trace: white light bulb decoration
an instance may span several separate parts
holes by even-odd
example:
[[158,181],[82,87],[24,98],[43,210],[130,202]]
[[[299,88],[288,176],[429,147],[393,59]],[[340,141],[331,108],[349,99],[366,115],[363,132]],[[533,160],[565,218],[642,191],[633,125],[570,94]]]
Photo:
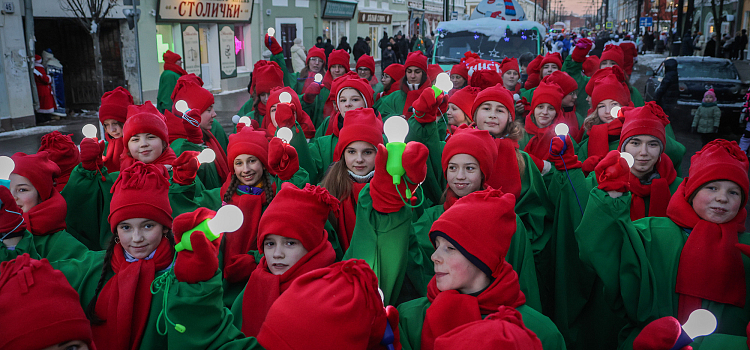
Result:
[[450,77],[447,73],[443,72],[438,74],[436,80],[435,86],[442,91],[446,93],[452,89],[453,88],[453,84],[450,79]]
[[293,136],[293,133],[291,129],[287,127],[281,127],[277,132],[277,137],[279,138],[286,143],[288,143],[292,140]]
[[198,161],[202,164],[205,163],[209,163],[214,161],[216,156],[215,151],[209,148],[207,148],[202,151],[197,157]]
[[239,123],[245,124],[245,126],[250,126],[252,125],[250,117],[244,116],[240,118],[239,119]]
[[703,309],[697,309],[691,313],[686,323],[682,327],[683,329],[692,340],[700,336],[705,336],[714,332],[717,326],[717,321],[714,315],[710,311]]
[[320,83],[322,81],[323,77],[324,76],[320,73],[316,73],[314,79],[314,80],[316,83]]
[[622,107],[616,106],[611,109],[610,114],[613,116],[611,117],[617,118],[619,117],[619,113]]
[[183,100],[180,100],[175,103],[175,109],[180,112],[184,114],[189,110],[189,108],[187,102]]
[[384,124],[384,132],[389,142],[404,142],[407,135],[409,131],[409,126],[407,120],[399,116],[394,116],[389,118],[388,118]]
[[293,100],[292,99],[291,95],[287,92],[285,91],[286,92],[282,92],[279,96],[279,101],[283,103],[289,103]]
[[273,27],[269,27],[267,31],[267,34],[270,36],[274,36],[275,34],[275,29]]
[[6,156],[0,156],[0,180],[9,180],[9,176],[13,171],[15,167],[15,163],[14,162],[10,157]]
[[239,123],[241,118],[239,115],[235,115],[232,117],[232,121],[235,125]]
[[87,124],[82,128],[82,132],[85,138],[96,138],[97,134],[97,127],[92,124]]
[[625,159],[629,167],[632,167],[634,163],[634,159],[632,155],[629,153],[625,152],[621,152],[621,157]]
[[567,135],[569,131],[569,127],[564,123],[560,123],[555,127],[555,131],[556,135],[560,136],[564,136],[563,137]]
[[223,232],[234,232],[242,226],[243,222],[243,213],[237,206],[231,205],[225,205],[218,210],[216,216],[208,222],[208,226],[211,231],[216,234]]
[[520,99],[521,101],[521,98],[519,94],[514,94],[513,97],[515,102],[519,101]]

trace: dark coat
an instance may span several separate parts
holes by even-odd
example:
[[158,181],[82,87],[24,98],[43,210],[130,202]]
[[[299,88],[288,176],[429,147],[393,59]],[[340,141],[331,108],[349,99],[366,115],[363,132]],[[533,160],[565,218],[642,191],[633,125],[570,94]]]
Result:
[[367,44],[362,37],[358,37],[358,41],[354,44],[353,53],[355,61],[359,60],[359,58],[363,55],[367,54],[369,52],[369,48]]
[[704,52],[704,56],[710,57],[714,57],[716,56],[715,52],[716,48],[716,42],[715,38],[711,38],[706,44]]
[[677,61],[673,59],[665,60],[665,76],[656,90],[654,96],[654,100],[660,105],[665,102],[669,102],[671,99],[675,99],[679,94],[679,78],[677,68]]
[[690,33],[691,32],[686,32],[683,38],[682,39],[680,49],[680,55],[683,56],[692,56],[693,54],[693,47],[692,45],[693,39]]

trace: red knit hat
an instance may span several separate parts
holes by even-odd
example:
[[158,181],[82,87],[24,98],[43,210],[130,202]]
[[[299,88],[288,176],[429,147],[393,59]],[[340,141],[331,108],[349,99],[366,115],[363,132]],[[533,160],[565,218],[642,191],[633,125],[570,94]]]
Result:
[[[681,326],[676,318],[669,316],[657,319],[648,324],[637,336],[633,343],[633,350],[669,350],[673,348],[683,331]],[[679,350],[692,350],[692,347],[688,345]]]
[[276,62],[261,60],[256,62],[254,66],[252,83],[251,88],[254,88],[257,95],[261,95],[263,93],[270,93],[273,87],[283,87],[283,73],[282,71]]
[[482,89],[487,89],[499,84],[502,85],[503,83],[502,76],[499,72],[492,70],[480,70],[471,72],[471,75],[469,85]]
[[313,47],[309,49],[307,54],[306,63],[307,65],[309,62],[310,58],[315,57],[320,58],[325,64],[326,60],[325,51],[323,48],[319,48],[315,46],[313,46]]
[[263,214],[259,224],[258,231],[257,246],[262,247],[265,236],[273,234],[299,240],[305,249],[311,251],[327,238],[324,227],[330,211],[337,211],[339,207],[339,201],[328,192],[325,188],[308,184],[302,190],[290,183],[285,182]]
[[428,67],[428,77],[430,81],[435,82],[438,75],[439,74],[444,72],[440,65],[438,64],[429,64]]
[[741,150],[735,141],[729,141],[722,139],[717,139],[710,142],[694,155],[691,158],[689,172],[689,176],[684,180],[685,188],[685,196],[689,198],[696,191],[705,184],[712,181],[725,180],[732,181],[742,188],[742,208],[747,202],[749,184],[748,175],[748,158],[744,151]]
[[338,97],[341,91],[345,88],[352,88],[358,91],[363,97],[366,103],[366,108],[372,108],[374,104],[374,92],[371,86],[367,80],[361,78],[352,72],[348,72],[345,75],[335,79],[332,85],[332,97],[335,104],[338,100]]
[[553,83],[559,86],[562,90],[564,96],[565,96],[577,90],[578,88],[578,84],[568,73],[558,70],[549,75],[545,76],[542,82]]
[[539,55],[533,59],[527,66],[526,70],[528,75],[530,75],[534,73],[540,73],[542,65],[542,61],[544,60],[544,56]]
[[541,62],[539,66],[540,72],[542,67],[546,64],[551,63],[558,65],[558,69],[562,69],[562,65],[563,61],[561,56],[560,53],[555,52],[553,53],[549,53],[545,55]]
[[[434,245],[436,236],[442,236],[452,242],[462,254],[483,272],[492,277],[501,270],[506,255],[510,246],[512,236],[516,232],[515,195],[507,194],[498,189],[486,189],[488,190],[477,191],[461,198],[440,216],[433,224],[430,230],[430,239]],[[478,212],[492,213],[492,215],[477,215]]]
[[441,162],[443,173],[447,171],[449,162],[454,155],[461,154],[467,154],[473,156],[479,163],[480,169],[484,176],[485,180],[490,178],[492,174],[497,156],[497,147],[491,135],[488,131],[471,128],[466,125],[461,125],[448,140],[445,144],[441,158]]
[[618,102],[622,106],[627,106],[631,105],[630,90],[613,75],[609,75],[597,81],[592,95],[591,96],[591,109],[588,113],[592,113],[596,108],[599,103],[607,99],[611,99]]
[[453,65],[450,71],[450,75],[454,75],[455,74],[459,75],[465,79],[468,83],[469,78],[467,65],[464,63],[460,63]]
[[[186,74],[181,76],[178,80],[179,81],[189,81],[194,83],[202,87],[204,84],[203,80],[200,77],[193,73],[189,73],[191,74]],[[174,89],[172,95],[173,97],[174,95]]]
[[362,55],[356,63],[356,68],[364,67],[369,69],[374,76],[375,73],[375,62],[373,57],[368,55]]
[[43,136],[41,140],[41,144],[38,152],[45,151],[49,153],[49,159],[57,164],[62,174],[70,173],[80,162],[79,150],[71,138],[72,134],[66,135],[61,134],[59,131],[54,131]]
[[565,96],[562,89],[556,83],[545,83],[543,80],[536,89],[532,97],[531,108],[532,117],[535,109],[539,104],[548,103],[552,105],[556,112],[556,116],[554,120],[559,120],[563,117],[562,106],[561,108],[562,98]]
[[524,84],[524,88],[527,90],[530,90],[538,86],[541,80],[541,77],[539,73],[533,73],[529,74]]
[[385,311],[378,289],[378,281],[375,274],[364,260],[351,259],[333,264],[327,267],[318,269],[298,277],[284,293],[273,303],[257,336],[258,341],[265,349],[274,350],[341,349],[373,349],[378,348],[386,328],[387,320]]
[[649,135],[657,138],[661,143],[662,153],[666,144],[665,126],[670,123],[668,117],[664,112],[662,108],[653,101],[649,101],[642,107],[624,110],[623,115],[623,125],[621,129],[620,142],[618,149],[622,152],[626,143],[633,137],[640,135]]
[[624,55],[624,64],[623,68],[626,74],[631,75],[633,70],[634,60],[638,53],[634,42],[622,42],[619,46],[621,47]]
[[[303,120],[299,117],[303,114],[309,118],[306,112],[302,109],[298,94],[290,87],[277,87],[272,90],[268,100],[266,104],[269,108],[279,103],[279,100],[281,93],[286,92],[290,94],[291,98],[291,103],[294,105],[297,116],[296,120]],[[268,117],[270,118],[270,112]]]
[[177,60],[181,60],[181,56],[179,54],[175,53],[170,50],[167,50],[163,55],[163,60],[165,63],[176,64]]
[[507,57],[502,60],[502,61],[500,65],[501,69],[501,72],[504,73],[511,70],[514,70],[520,73],[520,67],[518,61],[515,57],[511,58]]
[[593,56],[588,56],[584,62],[583,63],[583,69],[584,75],[589,76],[587,77],[592,77],[597,70],[598,70],[600,65],[600,61],[598,56],[592,55]]
[[138,160],[133,165],[121,171],[111,190],[112,196],[108,221],[113,233],[117,232],[116,227],[122,221],[134,218],[147,218],[161,224],[166,228],[172,228],[172,210],[168,196],[169,186],[169,175],[163,165],[144,164]]
[[614,61],[620,67],[624,69],[624,53],[621,47],[617,45],[606,45],[606,46],[601,56],[600,63],[606,60],[610,60]]
[[190,109],[196,109],[201,113],[202,113],[215,103],[213,94],[201,86],[191,81],[178,79],[177,83],[173,92],[172,97],[173,104],[172,113],[176,115],[181,115],[176,108],[176,103],[181,100],[185,101]]
[[55,179],[60,175],[60,170],[57,164],[49,159],[49,154],[45,151],[29,155],[21,152],[15,153],[11,158],[15,163],[15,167],[12,173],[22,176],[28,179],[37,191],[43,202],[48,199],[53,193]]
[[595,73],[591,77],[585,87],[586,95],[592,96],[594,88],[598,82],[600,80],[609,75],[614,75],[621,83],[625,84],[625,76],[624,72],[621,67],[617,66],[610,67],[599,69],[597,64],[597,69]]
[[101,99],[101,104],[99,110],[99,119],[103,124],[106,119],[113,119],[124,124],[126,120],[127,112],[127,107],[134,104],[133,98],[129,91],[122,87],[118,87],[113,90],[106,92]]
[[3,325],[3,337],[0,337],[0,349],[42,349],[73,340],[80,340],[87,344],[90,349],[95,350],[90,322],[87,318],[81,306],[78,293],[73,289],[61,271],[53,269],[47,259],[37,260],[31,259],[28,253],[0,264],[0,321]]
[[453,350],[457,349],[490,350],[502,349],[513,350],[542,350],[542,343],[536,335],[523,324],[521,313],[514,308],[502,305],[497,312],[492,314],[482,320],[471,322],[458,327],[442,335],[435,340],[434,350]]
[[353,142],[358,141],[363,141],[368,143],[377,148],[378,144],[383,143],[383,126],[382,119],[376,115],[372,108],[360,108],[347,112],[345,117],[343,126],[339,134],[339,139],[334,150],[333,159],[334,162],[340,160],[346,147]]
[[448,103],[452,103],[458,107],[466,116],[469,120],[473,121],[472,105],[477,95],[480,93],[481,89],[477,87],[471,86],[467,86],[459,90],[458,90],[449,97]]
[[509,91],[500,84],[481,91],[476,97],[472,105],[471,112],[472,120],[476,111],[482,103],[489,101],[495,101],[500,103],[507,108],[511,116],[511,120],[515,120],[515,105],[513,97],[510,91]]
[[123,128],[123,139],[126,144],[133,135],[141,133],[150,133],[155,135],[165,142],[169,143],[169,135],[165,117],[158,111],[151,101],[147,101],[142,105],[132,105],[128,107],[128,116]]
[[421,51],[415,51],[408,54],[407,58],[404,64],[404,68],[407,69],[410,67],[416,67],[421,69],[422,71],[427,72],[428,70],[428,62],[427,57],[423,55]]
[[328,70],[334,65],[338,64],[344,66],[347,71],[351,70],[350,69],[350,57],[349,53],[344,50],[333,50],[328,57]]
[[265,132],[255,130],[251,127],[244,127],[236,133],[229,136],[229,142],[227,148],[227,157],[229,169],[233,169],[236,157],[243,154],[247,154],[255,156],[262,164],[268,170],[268,155],[269,141],[265,136]]
[[403,78],[405,74],[405,68],[403,65],[399,64],[392,64],[390,65],[384,69],[383,73],[387,74],[394,80],[394,84],[400,84],[400,82]]

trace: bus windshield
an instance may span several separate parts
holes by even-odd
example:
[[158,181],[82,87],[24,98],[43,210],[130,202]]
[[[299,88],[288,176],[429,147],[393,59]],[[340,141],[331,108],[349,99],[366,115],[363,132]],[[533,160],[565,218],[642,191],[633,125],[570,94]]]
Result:
[[450,64],[457,63],[463,57],[465,52],[470,51],[477,53],[482,59],[494,61],[500,61],[506,57],[520,57],[523,53],[531,52],[535,56],[539,53],[538,34],[534,29],[524,30],[513,33],[509,30],[506,31],[506,36],[502,38],[491,38],[482,34],[469,31],[445,32],[441,32],[438,38],[436,46],[435,58],[437,63],[446,64]]

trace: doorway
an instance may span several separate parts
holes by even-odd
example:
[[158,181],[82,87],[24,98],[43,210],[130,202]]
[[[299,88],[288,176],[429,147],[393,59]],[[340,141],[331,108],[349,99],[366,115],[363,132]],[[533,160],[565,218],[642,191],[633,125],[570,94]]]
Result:
[[281,42],[280,44],[283,50],[283,54],[286,65],[289,71],[293,71],[291,60],[291,49],[297,36],[297,29],[296,24],[292,23],[282,23],[281,26]]

